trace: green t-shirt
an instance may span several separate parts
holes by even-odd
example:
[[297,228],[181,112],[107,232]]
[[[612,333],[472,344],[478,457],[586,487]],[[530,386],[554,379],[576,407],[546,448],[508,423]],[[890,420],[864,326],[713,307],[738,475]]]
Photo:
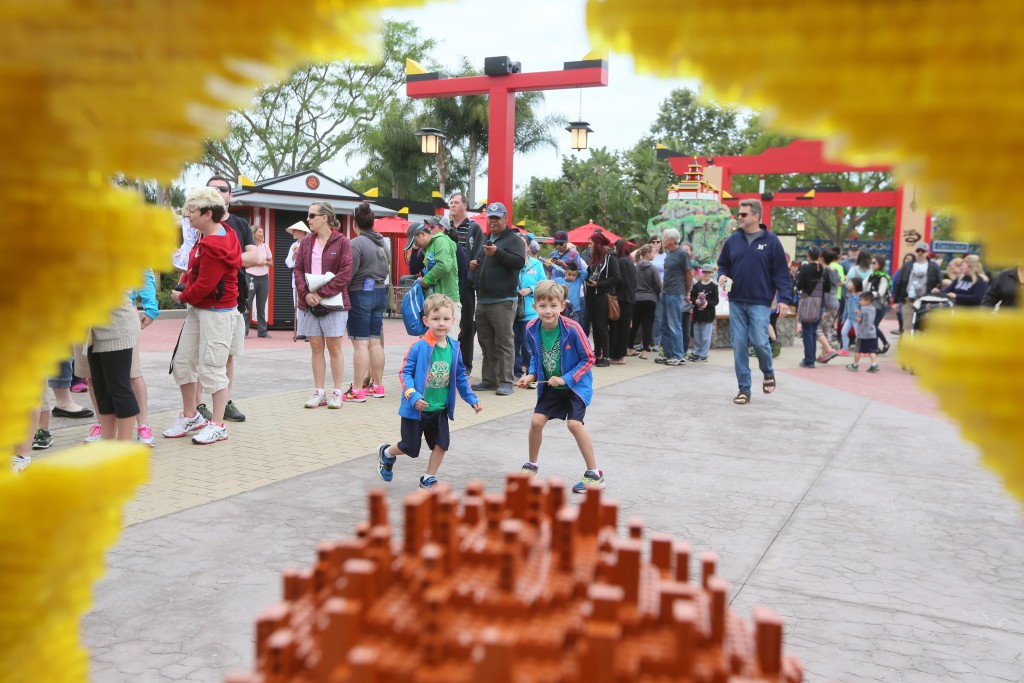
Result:
[[435,344],[430,357],[430,366],[428,370],[425,390],[423,395],[428,404],[427,411],[437,411],[445,409],[449,394],[449,387],[451,374],[452,356],[452,349],[450,345],[441,346],[440,344]]
[[[541,354],[541,364],[544,374],[544,379],[562,375],[560,351],[561,333],[559,325],[549,331],[541,325],[540,330]],[[564,390],[569,388],[563,384],[552,388],[559,390]]]

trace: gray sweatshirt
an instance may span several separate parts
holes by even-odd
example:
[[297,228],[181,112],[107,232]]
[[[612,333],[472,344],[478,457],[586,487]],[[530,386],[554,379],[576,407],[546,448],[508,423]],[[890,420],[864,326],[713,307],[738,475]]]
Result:
[[365,280],[372,279],[374,283],[373,288],[383,288],[390,271],[390,260],[384,240],[381,234],[372,231],[361,231],[359,235],[351,240],[352,260],[352,276],[349,286],[349,291],[364,289]]
[[855,327],[856,335],[858,339],[873,339],[877,338],[877,333],[875,325],[875,318],[876,312],[874,307],[870,305],[860,305],[858,309],[858,320]]

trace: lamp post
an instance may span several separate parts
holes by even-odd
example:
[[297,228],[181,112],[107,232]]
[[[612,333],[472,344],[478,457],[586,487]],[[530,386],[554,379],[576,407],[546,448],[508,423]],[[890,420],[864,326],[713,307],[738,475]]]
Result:
[[569,124],[569,126],[564,129],[571,133],[571,148],[575,151],[587,149],[588,143],[587,141],[588,133],[595,132],[589,127],[589,123],[584,121],[577,121]]
[[800,220],[796,222],[796,229],[797,233],[802,233],[804,232],[806,228],[804,220]]
[[422,128],[415,135],[420,138],[421,144],[421,152],[425,154],[437,154],[439,150],[441,142],[446,136],[438,129],[434,128]]

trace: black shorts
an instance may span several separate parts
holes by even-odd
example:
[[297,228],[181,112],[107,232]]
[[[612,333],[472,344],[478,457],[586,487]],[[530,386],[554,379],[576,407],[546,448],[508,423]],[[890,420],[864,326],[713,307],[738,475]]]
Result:
[[877,338],[869,338],[865,339],[858,339],[857,344],[857,352],[863,354],[870,354],[878,352]]
[[450,448],[449,422],[446,409],[430,412],[424,411],[419,420],[403,417],[401,419],[401,439],[397,445],[400,450],[410,457],[415,458],[419,456],[422,441],[424,437],[428,446],[432,451],[437,445],[446,451]]
[[545,415],[550,419],[575,420],[583,423],[586,410],[586,404],[572,389],[557,389],[545,386],[535,408],[535,413]]

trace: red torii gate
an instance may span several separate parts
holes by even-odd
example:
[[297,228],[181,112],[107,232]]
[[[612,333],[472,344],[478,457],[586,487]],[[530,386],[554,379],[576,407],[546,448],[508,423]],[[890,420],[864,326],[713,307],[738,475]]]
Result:
[[564,63],[563,70],[531,73],[512,73],[515,63],[505,58],[487,58],[485,72],[492,71],[492,64],[499,66],[504,74],[449,78],[443,74],[418,72],[414,65],[407,65],[406,95],[411,98],[433,98],[489,94],[488,201],[501,201],[508,208],[511,225],[515,115],[515,92],[607,86],[608,82],[607,62],[599,58]]
[[[784,147],[770,148],[760,155],[698,158],[697,162],[703,167],[705,179],[726,192],[731,192],[733,175],[758,175],[804,173],[889,172],[891,167],[883,165],[856,166],[828,161],[824,157],[824,143],[820,140],[796,140]],[[909,198],[901,184],[896,191],[856,192],[814,192],[809,196],[799,193],[774,193],[773,199],[762,199],[764,209],[763,223],[770,227],[772,207],[896,207],[896,226],[894,243],[893,268],[898,267],[905,253],[911,253],[915,244],[921,240],[930,240],[931,228],[928,212],[918,206],[912,193]],[[684,175],[693,157],[659,149],[659,156],[667,159],[677,175]],[[723,201],[731,203],[743,198],[761,199],[758,193],[741,193]]]

